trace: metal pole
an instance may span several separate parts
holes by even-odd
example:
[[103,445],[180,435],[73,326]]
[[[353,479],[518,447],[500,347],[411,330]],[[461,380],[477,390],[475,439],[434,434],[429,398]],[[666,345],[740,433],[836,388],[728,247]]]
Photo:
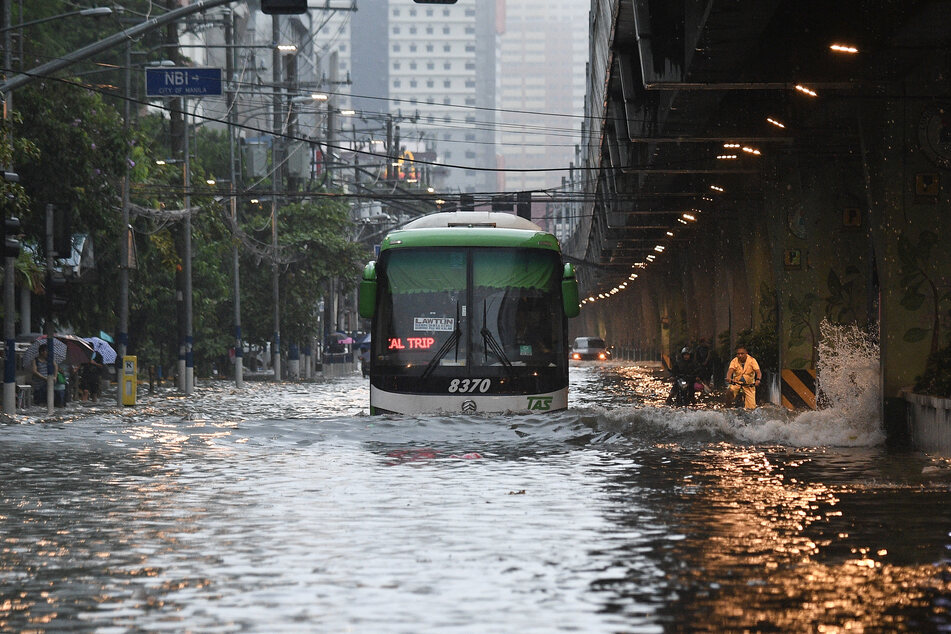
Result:
[[54,390],[55,374],[54,369],[55,357],[54,334],[52,312],[52,290],[49,283],[53,272],[53,220],[54,210],[52,204],[47,204],[45,221],[46,271],[47,286],[46,293],[46,322],[45,327],[47,350],[47,378],[46,392],[47,414],[52,416],[55,396]]
[[[120,236],[120,285],[119,326],[117,335],[118,359],[120,363],[127,353],[128,337],[129,301],[129,256],[130,224],[129,220],[130,210],[130,173],[129,158],[127,153],[124,168],[125,172],[122,184],[122,230]],[[125,54],[125,83],[124,128],[127,134],[130,126],[131,106],[131,40],[127,42]],[[119,376],[117,398],[117,404],[121,406],[123,402],[123,394],[126,384]]]
[[[235,153],[234,140],[236,115],[235,111],[236,91],[234,90],[235,48],[233,49],[236,18],[232,9],[230,19],[226,24],[226,43],[230,46],[226,59],[226,74],[229,82],[228,101],[230,176],[230,200],[232,223],[237,231],[237,209],[236,186],[237,172],[235,164]],[[234,347],[235,352],[234,367],[235,388],[243,388],[243,345],[241,327],[240,294],[240,277],[239,254],[237,240],[233,239],[232,257],[233,273],[234,334],[235,338]]]
[[[234,0],[204,0],[191,5],[174,9],[158,17],[154,18],[48,62],[0,83],[0,94],[7,94],[11,91],[99,53],[124,43],[140,35],[177,21],[183,17],[234,2]],[[12,64],[7,64],[7,69],[12,68]]]
[[[272,252],[273,257],[272,270],[273,305],[274,315],[274,333],[272,349],[274,376],[275,381],[281,381],[279,282],[278,245],[278,235],[277,216],[278,210],[277,199],[282,179],[282,171],[280,146],[281,146],[280,136],[282,127],[281,98],[281,61],[280,53],[275,45],[272,55],[273,107],[273,122],[274,136],[272,146]],[[280,37],[280,24],[278,15],[272,15],[272,41],[276,43]]]
[[190,197],[190,158],[188,122],[188,99],[183,99],[184,135],[184,185],[185,189],[184,198],[185,215],[184,232],[184,296],[185,318],[185,395],[193,394],[194,382],[193,329],[192,318],[192,262],[191,235],[192,231]]
[[[16,364],[15,341],[15,259],[10,257],[4,257],[4,281],[3,296],[4,314],[3,333],[5,341],[5,349],[3,395],[3,412],[7,414],[14,414],[16,407]],[[11,69],[13,61],[11,47],[12,43],[10,30],[6,30],[3,35],[5,68]],[[3,7],[3,24],[6,28],[11,22],[11,0],[4,0]],[[12,108],[12,94],[7,94],[3,117],[7,118],[7,114]],[[0,142],[10,143],[9,132],[8,137],[0,140]]]

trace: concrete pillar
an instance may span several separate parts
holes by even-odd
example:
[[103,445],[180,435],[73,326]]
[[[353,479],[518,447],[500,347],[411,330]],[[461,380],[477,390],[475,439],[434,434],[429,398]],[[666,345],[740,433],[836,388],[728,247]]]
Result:
[[[861,119],[863,150],[868,171],[871,225],[880,293],[883,415],[889,437],[900,439],[906,435],[906,408],[901,391],[912,388],[917,377],[923,372],[929,355],[948,344],[948,312],[951,307],[951,255],[945,239],[951,229],[949,201],[951,158],[940,138],[948,129],[948,111],[941,112],[931,101],[894,99],[874,108],[867,106]],[[914,89],[924,91],[927,81]],[[941,85],[935,77],[931,86]]]

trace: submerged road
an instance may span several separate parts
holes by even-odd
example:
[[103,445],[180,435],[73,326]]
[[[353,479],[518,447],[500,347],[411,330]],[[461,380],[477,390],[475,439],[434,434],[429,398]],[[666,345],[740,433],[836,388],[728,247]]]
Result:
[[941,630],[950,627],[951,463],[942,458],[885,450],[878,422],[855,410],[790,415],[768,406],[751,413],[721,409],[677,410],[657,405],[668,389],[642,368],[617,364],[572,367],[571,409],[554,415],[390,418],[366,416],[367,384],[358,374],[311,384],[251,384],[239,393],[226,383],[200,386],[191,399],[166,393],[135,408],[75,408],[51,420],[22,419],[0,424],[0,631],[196,631],[515,632]]

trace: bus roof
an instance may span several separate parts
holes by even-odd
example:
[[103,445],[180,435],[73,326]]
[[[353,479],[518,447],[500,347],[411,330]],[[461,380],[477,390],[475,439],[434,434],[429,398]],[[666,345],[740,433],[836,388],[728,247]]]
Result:
[[438,212],[420,217],[404,225],[403,229],[466,227],[491,227],[521,229],[537,231],[544,231],[541,227],[527,219],[510,213],[483,211],[455,211],[451,212]]
[[412,221],[400,229],[390,232],[381,244],[381,249],[400,247],[465,246],[538,248],[560,251],[557,240],[533,222],[510,213],[494,212],[463,212],[457,211],[431,214]]

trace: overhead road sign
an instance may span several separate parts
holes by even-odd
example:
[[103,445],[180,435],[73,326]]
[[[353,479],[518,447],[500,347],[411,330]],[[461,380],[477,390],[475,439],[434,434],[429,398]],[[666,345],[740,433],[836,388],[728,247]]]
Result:
[[222,96],[222,70],[218,68],[165,67],[146,68],[146,93],[148,97],[213,96]]
[[302,14],[307,12],[307,0],[261,0],[261,9],[263,13],[271,15],[294,14]]

